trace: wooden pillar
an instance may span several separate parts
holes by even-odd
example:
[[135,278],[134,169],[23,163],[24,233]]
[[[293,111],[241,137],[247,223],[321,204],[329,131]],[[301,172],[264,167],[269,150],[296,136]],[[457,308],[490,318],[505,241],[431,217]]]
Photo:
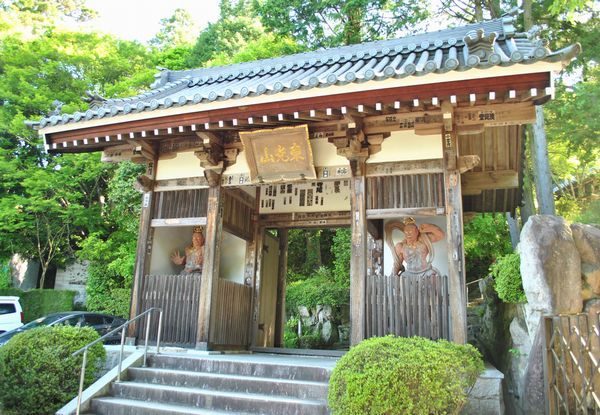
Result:
[[[152,234],[151,221],[155,195],[151,184],[150,187],[143,189],[139,230],[137,243],[136,256],[130,306],[130,319],[144,311],[140,309],[142,292],[141,291],[143,279],[149,270],[151,249],[152,245]],[[158,159],[156,157],[151,161],[147,162],[146,176],[153,184]],[[129,325],[128,336],[135,336],[135,324]]]
[[463,216],[460,172],[457,165],[458,153],[458,147],[456,129],[445,127],[443,131],[444,163],[444,175],[446,203],[447,241],[449,273],[449,300],[451,324],[451,340],[457,343],[464,344],[467,340],[466,293],[464,262],[463,229]]
[[275,334],[275,347],[283,347],[283,337],[285,321],[285,304],[286,282],[288,251],[288,229],[279,229],[278,233],[279,243],[279,263],[278,272],[277,295],[276,311]]
[[250,336],[250,346],[255,346],[257,341],[258,331],[258,322],[260,302],[260,291],[261,269],[264,246],[264,235],[265,229],[261,225],[259,218],[260,206],[261,188],[259,185],[256,190],[255,203],[255,212],[254,241],[254,250],[253,263],[251,269],[253,273],[252,278],[253,295],[252,300],[250,324],[249,330]]
[[351,328],[350,339],[351,345],[355,345],[365,338],[365,298],[367,263],[367,231],[366,208],[366,168],[365,159],[351,159],[350,163],[352,174],[350,186],[351,200],[351,240],[350,285],[350,312]]
[[208,196],[207,223],[205,233],[205,237],[204,258],[198,316],[197,334],[196,343],[196,349],[207,350],[210,348],[210,336],[214,318],[214,313],[216,302],[215,298],[219,275],[223,214],[222,189],[220,185],[220,174],[209,171],[205,171],[210,186]]

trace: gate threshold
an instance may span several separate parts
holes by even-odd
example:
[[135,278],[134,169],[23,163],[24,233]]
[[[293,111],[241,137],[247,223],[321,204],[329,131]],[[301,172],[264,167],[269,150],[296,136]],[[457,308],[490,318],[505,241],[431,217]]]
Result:
[[278,347],[251,347],[249,350],[256,353],[282,354],[289,355],[295,355],[318,356],[337,357],[341,357],[348,351],[347,349],[337,350],[311,349],[280,348]]

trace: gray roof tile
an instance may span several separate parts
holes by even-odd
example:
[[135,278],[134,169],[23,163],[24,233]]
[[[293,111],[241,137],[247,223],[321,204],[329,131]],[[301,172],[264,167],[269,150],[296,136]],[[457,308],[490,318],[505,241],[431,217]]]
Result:
[[152,111],[164,108],[269,94],[283,93],[299,89],[305,90],[317,87],[323,88],[328,86],[424,75],[430,73],[439,73],[519,63],[531,63],[539,60],[554,61],[562,60],[572,55],[574,48],[553,52],[547,49],[547,41],[533,38],[531,33],[516,33],[511,16],[499,19],[433,32],[424,33],[397,39],[378,41],[225,66],[179,71],[162,70],[157,76],[151,90],[133,97],[113,99],[97,104],[84,113],[79,112],[44,118],[37,125],[42,128],[51,125],[75,123],[96,118],[111,117],[133,112]]

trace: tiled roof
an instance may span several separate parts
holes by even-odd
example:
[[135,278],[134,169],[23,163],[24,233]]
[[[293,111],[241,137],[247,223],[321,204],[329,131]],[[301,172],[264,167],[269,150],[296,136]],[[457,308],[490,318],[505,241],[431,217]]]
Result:
[[179,71],[163,70],[156,76],[157,80],[149,91],[129,98],[103,100],[91,96],[91,108],[86,112],[52,115],[41,120],[37,126],[44,127],[110,117],[126,114],[208,102],[229,100],[266,94],[276,94],[291,91],[381,80],[480,68],[546,61],[551,62],[568,59],[579,50],[577,45],[555,52],[550,51],[545,40],[535,39],[531,33],[516,33],[513,16],[434,32],[430,32],[392,40],[378,41],[226,66]]

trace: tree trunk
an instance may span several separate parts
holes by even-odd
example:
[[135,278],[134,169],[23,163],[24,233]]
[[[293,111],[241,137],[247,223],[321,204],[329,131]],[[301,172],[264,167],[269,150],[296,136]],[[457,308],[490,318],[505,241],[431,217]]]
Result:
[[534,144],[532,152],[534,163],[536,194],[540,214],[555,215],[555,206],[553,196],[551,173],[549,162],[547,143],[544,127],[544,116],[542,106],[536,106],[536,121],[533,127],[533,140]]
[[513,250],[515,250],[518,244],[520,239],[520,235],[519,228],[516,218],[514,218],[510,212],[507,212],[506,215],[507,222],[509,227],[509,231],[511,239],[511,243]]
[[[531,168],[527,162],[526,156],[523,161],[525,164],[523,168],[523,178],[522,199],[523,205],[520,210],[521,218],[521,223],[524,225],[530,217],[536,213],[534,204],[533,189],[532,185],[533,181],[532,177],[533,173]],[[531,138],[532,134],[527,134],[527,128],[522,128],[522,138],[524,149],[524,153],[531,155],[532,151],[532,140]]]
[[523,12],[524,22],[524,28],[526,31],[530,29],[533,25],[532,4],[532,0],[523,0],[523,5],[522,5],[524,13]]

